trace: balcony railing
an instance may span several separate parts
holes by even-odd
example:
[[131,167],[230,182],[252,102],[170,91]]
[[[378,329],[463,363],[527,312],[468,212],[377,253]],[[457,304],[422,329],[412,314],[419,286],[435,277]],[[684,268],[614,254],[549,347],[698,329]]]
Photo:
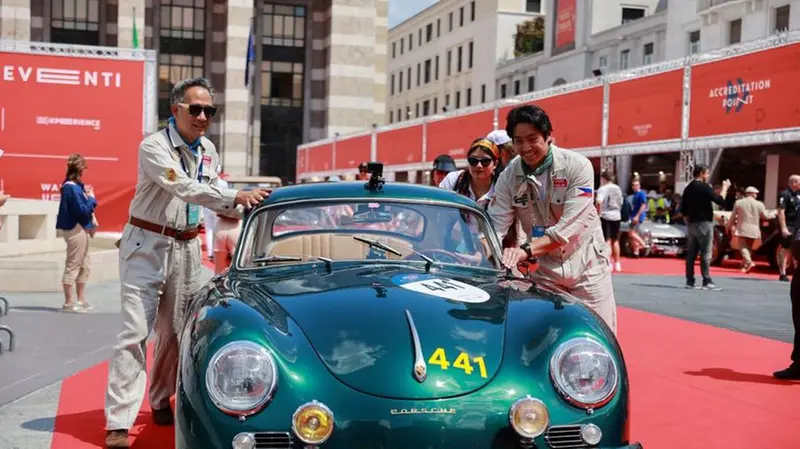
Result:
[[708,10],[719,6],[728,3],[741,2],[745,0],[697,0],[697,12],[700,13],[708,11]]

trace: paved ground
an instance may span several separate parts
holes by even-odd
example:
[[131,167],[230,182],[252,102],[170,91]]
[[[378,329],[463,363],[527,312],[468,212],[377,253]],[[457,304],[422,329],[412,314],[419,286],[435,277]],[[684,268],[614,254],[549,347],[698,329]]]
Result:
[[[0,356],[0,448],[49,448],[58,402],[61,380],[109,358],[119,327],[119,283],[113,282],[90,287],[87,298],[96,308],[88,314],[66,314],[58,311],[63,301],[61,294],[6,294],[11,306],[11,314],[0,318],[0,324],[12,325],[18,338],[16,352],[7,352]],[[715,280],[725,291],[711,292],[684,289],[682,276],[615,275],[614,282],[618,305],[730,329],[786,342],[791,342],[793,332],[789,312],[789,284],[770,280],[719,278]]]

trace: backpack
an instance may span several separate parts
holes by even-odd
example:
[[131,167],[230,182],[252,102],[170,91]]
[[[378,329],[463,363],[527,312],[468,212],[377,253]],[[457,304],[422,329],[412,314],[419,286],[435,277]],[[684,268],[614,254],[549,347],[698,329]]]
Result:
[[621,211],[621,220],[622,222],[626,222],[630,220],[632,212],[632,206],[629,201],[627,197],[624,197],[623,200]]

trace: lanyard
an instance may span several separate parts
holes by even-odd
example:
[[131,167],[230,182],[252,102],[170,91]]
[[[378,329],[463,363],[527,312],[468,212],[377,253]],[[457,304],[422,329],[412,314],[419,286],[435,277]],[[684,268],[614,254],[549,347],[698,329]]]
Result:
[[[190,173],[180,152],[177,148],[176,150],[183,170],[187,176],[191,177]],[[198,164],[198,176],[197,178],[198,182],[202,182],[203,164],[201,158]],[[170,142],[171,142],[171,137],[169,129],[170,128],[166,128],[167,135]],[[199,152],[200,151],[199,144],[197,148]]]

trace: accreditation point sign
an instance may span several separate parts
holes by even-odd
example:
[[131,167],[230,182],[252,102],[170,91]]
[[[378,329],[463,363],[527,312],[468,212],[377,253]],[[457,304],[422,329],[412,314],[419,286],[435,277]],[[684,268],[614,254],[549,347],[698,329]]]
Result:
[[65,177],[67,157],[77,152],[87,159],[87,169],[84,175],[85,184],[93,186],[99,203],[96,214],[102,230],[120,230],[127,219],[129,204],[134,192],[137,176],[138,146],[142,138],[144,116],[143,112],[144,62],[54,55],[43,55],[0,52],[0,147],[3,151],[0,161],[0,187],[13,197],[59,201],[60,187]]

